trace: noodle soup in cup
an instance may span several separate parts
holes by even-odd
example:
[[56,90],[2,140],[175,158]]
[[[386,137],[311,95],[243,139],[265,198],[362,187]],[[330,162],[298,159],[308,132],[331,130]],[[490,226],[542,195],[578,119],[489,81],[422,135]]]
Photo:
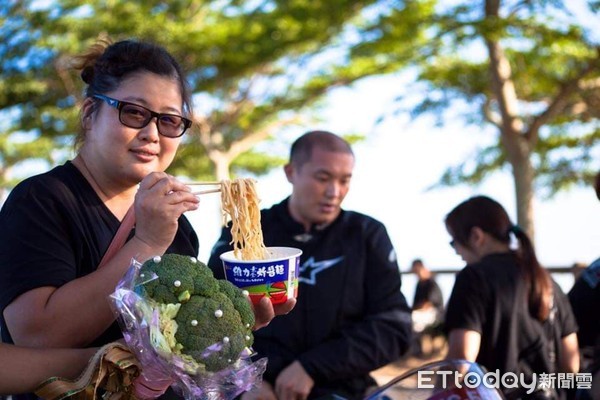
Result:
[[266,247],[266,258],[262,260],[240,260],[234,255],[234,251],[229,251],[221,255],[226,279],[238,287],[247,291],[253,304],[257,304],[263,297],[268,297],[274,305],[286,302],[288,298],[296,298],[298,291],[298,280],[300,256],[303,252],[299,249],[288,247]]

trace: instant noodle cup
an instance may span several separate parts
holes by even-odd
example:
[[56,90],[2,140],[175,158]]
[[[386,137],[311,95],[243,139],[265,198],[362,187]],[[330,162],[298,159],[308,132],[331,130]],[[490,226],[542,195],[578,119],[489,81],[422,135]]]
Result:
[[247,291],[253,304],[257,304],[263,297],[268,297],[274,305],[286,302],[288,298],[296,298],[298,293],[298,280],[300,256],[303,252],[299,249],[288,247],[266,247],[267,258],[260,260],[241,260],[236,257],[233,251],[229,251],[221,255],[226,279],[238,287]]

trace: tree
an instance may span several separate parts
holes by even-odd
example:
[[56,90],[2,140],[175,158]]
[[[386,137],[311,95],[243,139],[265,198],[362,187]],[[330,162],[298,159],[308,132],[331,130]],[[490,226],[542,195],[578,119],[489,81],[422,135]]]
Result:
[[[481,150],[473,159],[448,170],[441,179],[442,184],[477,183],[499,168],[510,167],[514,178],[519,223],[533,236],[533,200],[535,188],[544,188],[549,195],[570,185],[589,182],[597,167],[600,85],[599,46],[558,0],[482,0],[478,2],[445,2],[433,0],[303,0],[241,1],[177,0],[168,2],[133,0],[124,2],[57,0],[53,2],[3,2],[0,6],[0,55],[3,60],[0,71],[0,111],[2,117],[0,148],[0,185],[7,185],[7,171],[28,157],[39,157],[55,162],[65,157],[65,150],[78,126],[77,104],[81,101],[81,85],[78,77],[65,68],[69,56],[81,52],[102,33],[116,39],[135,36],[163,43],[185,64],[196,100],[195,117],[197,135],[189,136],[171,172],[196,178],[227,178],[231,170],[245,169],[259,174],[283,161],[256,151],[255,144],[275,136],[286,124],[295,123],[331,89],[350,84],[366,76],[386,74],[413,68],[417,71],[419,88],[411,93],[423,93],[422,101],[410,111],[415,115],[433,114],[442,119],[446,110],[465,109],[465,121],[498,132],[496,144]],[[598,1],[589,1],[590,8],[598,11]]]
[[[543,188],[549,196],[573,184],[589,184],[598,167],[597,157],[600,134],[600,46],[560,1],[511,1],[489,0],[447,3],[425,0],[403,2],[382,18],[371,33],[375,39],[358,44],[353,50],[354,59],[359,60],[385,53],[389,55],[403,53],[406,46],[420,49],[413,59],[412,67],[418,70],[418,82],[424,95],[417,107],[410,110],[414,115],[431,114],[442,117],[445,110],[464,110],[465,122],[481,126],[483,131],[495,130],[498,134],[496,144],[481,150],[474,158],[456,167],[449,168],[441,179],[441,184],[478,183],[494,171],[509,165],[514,179],[518,222],[533,238],[533,203],[535,188]],[[398,26],[415,16],[419,15],[420,25],[414,27],[414,38],[409,42],[398,40]],[[590,9],[597,8],[597,2],[589,2]],[[396,61],[388,55],[391,66]]]
[[[124,2],[57,0],[45,4],[33,1],[5,2],[0,6],[0,54],[3,60],[0,71],[0,111],[8,123],[1,127],[0,158],[4,166],[0,171],[0,187],[10,187],[12,183],[7,178],[10,169],[33,157],[55,163],[67,158],[70,144],[79,126],[78,104],[82,101],[82,81],[69,67],[70,57],[83,51],[101,35],[115,40],[130,37],[139,37],[163,44],[181,61],[189,76],[192,91],[195,95],[194,134],[188,136],[175,163],[171,166],[171,172],[199,179],[214,177],[227,179],[231,168],[261,173],[281,163],[280,159],[253,150],[257,143],[275,135],[285,126],[300,121],[300,112],[315,104],[329,89],[361,78],[362,74],[340,75],[313,60],[337,49],[336,39],[350,22],[375,0],[337,0],[333,1],[283,0],[268,2],[188,0],[164,1],[135,0]],[[19,137],[25,137],[26,144],[18,145]]]

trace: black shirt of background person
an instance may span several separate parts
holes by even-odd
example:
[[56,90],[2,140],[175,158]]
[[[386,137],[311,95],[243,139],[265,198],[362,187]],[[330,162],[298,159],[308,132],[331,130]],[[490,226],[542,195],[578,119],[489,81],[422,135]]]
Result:
[[441,290],[434,278],[423,280],[419,280],[416,286],[414,296],[413,305],[413,309],[420,309],[428,302],[432,304],[437,311],[441,314],[444,307],[443,302],[443,298]]
[[511,253],[502,253],[485,256],[480,262],[468,265],[458,273],[447,307],[445,319],[445,327],[448,332],[454,329],[472,330],[481,333],[481,343],[476,362],[482,365],[489,371],[523,373],[525,377],[531,377],[533,373],[557,373],[557,364],[561,357],[560,340],[564,337],[578,330],[568,299],[559,286],[553,280],[554,303],[549,320],[541,322],[531,316],[526,299],[527,287],[515,254]]

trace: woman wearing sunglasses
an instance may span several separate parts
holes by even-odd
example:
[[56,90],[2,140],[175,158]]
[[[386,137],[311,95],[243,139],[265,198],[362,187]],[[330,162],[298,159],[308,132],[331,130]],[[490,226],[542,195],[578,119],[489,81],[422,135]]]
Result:
[[[76,60],[86,86],[81,112],[82,130],[76,141],[77,154],[74,159],[45,173],[25,180],[12,191],[0,213],[0,324],[3,342],[35,347],[97,347],[120,338],[121,332],[107,300],[133,259],[142,261],[165,252],[198,256],[198,237],[183,213],[198,209],[199,201],[187,186],[165,172],[174,158],[182,137],[191,127],[191,99],[180,66],[166,50],[154,44],[136,41],[123,41],[112,44],[98,43]],[[136,223],[127,241],[102,268],[97,268],[127,212],[133,205]],[[266,301],[255,308],[257,327],[266,324],[277,313],[285,313],[293,307],[293,300],[276,310]]]

